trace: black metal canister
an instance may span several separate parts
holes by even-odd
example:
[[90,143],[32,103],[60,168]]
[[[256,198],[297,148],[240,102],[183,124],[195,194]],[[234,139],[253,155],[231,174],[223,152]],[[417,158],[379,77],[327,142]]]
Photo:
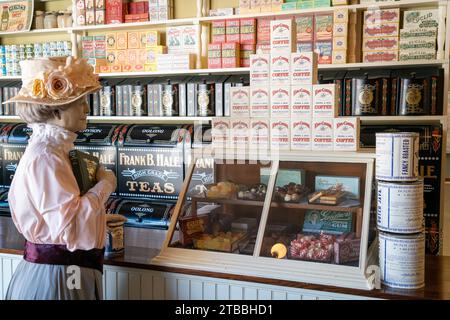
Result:
[[365,73],[363,78],[356,77],[352,79],[352,100],[353,104],[352,109],[352,116],[375,116],[380,114],[379,108],[380,104],[379,98],[380,96],[380,79],[369,79],[368,73]]
[[416,78],[416,73],[412,72],[409,76],[401,77],[400,82],[400,92],[399,107],[398,111],[399,115],[405,116],[412,115],[425,115],[429,114],[429,105],[427,92],[429,91],[427,79],[420,79]]
[[108,82],[104,81],[102,84],[103,86],[99,93],[100,116],[115,116],[116,114],[115,103],[114,99],[115,95],[114,91],[114,87],[110,86]]
[[198,85],[197,98],[197,111],[196,115],[200,117],[206,117],[214,115],[214,107],[215,99],[214,84],[207,84],[206,80],[202,80],[204,82]]
[[136,84],[131,87],[131,116],[146,116],[147,114],[146,101],[146,86],[142,85],[138,80]]

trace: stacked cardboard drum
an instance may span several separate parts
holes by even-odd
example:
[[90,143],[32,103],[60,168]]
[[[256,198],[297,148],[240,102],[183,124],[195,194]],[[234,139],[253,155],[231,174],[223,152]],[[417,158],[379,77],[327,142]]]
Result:
[[425,241],[423,215],[423,180],[419,180],[419,168],[418,164],[419,148],[419,133],[376,133],[376,178],[378,182],[377,203],[377,225],[379,232],[379,246],[380,274],[382,283],[391,287],[405,289],[416,289],[425,286],[424,272],[425,268]]

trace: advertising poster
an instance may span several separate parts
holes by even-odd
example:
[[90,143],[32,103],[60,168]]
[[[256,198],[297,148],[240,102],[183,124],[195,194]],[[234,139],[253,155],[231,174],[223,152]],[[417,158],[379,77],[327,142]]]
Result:
[[30,30],[33,17],[34,1],[24,1],[10,0],[6,1],[0,0],[0,15],[1,19],[0,24],[0,34],[5,33],[21,31],[28,31]]

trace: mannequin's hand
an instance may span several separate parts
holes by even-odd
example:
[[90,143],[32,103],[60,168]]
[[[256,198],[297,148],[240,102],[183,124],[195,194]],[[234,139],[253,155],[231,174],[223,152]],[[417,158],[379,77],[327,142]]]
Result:
[[114,190],[117,186],[117,180],[115,175],[113,172],[113,171],[105,169],[104,166],[100,166],[97,171],[96,177],[98,182],[104,180],[111,184]]

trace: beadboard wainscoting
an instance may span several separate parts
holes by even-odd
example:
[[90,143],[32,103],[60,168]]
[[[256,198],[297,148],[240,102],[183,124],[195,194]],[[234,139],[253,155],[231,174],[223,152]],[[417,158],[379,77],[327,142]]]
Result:
[[[358,299],[370,299],[366,297],[340,294],[269,285],[247,282],[189,275],[128,268],[105,265],[103,279],[104,300],[111,300],[229,300],[328,300],[337,299],[341,300]],[[4,299],[12,274],[21,260],[22,256],[7,254],[0,254],[0,300]]]

